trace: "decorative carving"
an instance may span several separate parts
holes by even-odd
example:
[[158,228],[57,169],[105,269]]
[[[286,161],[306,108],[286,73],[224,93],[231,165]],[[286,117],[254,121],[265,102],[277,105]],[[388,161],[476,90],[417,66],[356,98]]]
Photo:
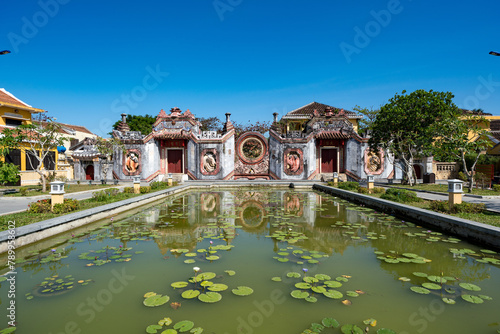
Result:
[[303,200],[302,196],[296,193],[285,192],[284,197],[284,202],[285,212],[288,214],[292,214],[298,216],[302,216],[303,214]]
[[131,150],[128,150],[126,154],[124,155],[123,170],[124,174],[128,176],[137,175],[139,175],[141,171],[141,156],[139,151],[135,149]]
[[220,169],[220,163],[218,157],[218,153],[216,149],[204,149],[201,154],[201,162],[200,169],[202,174],[205,175],[217,175]]
[[217,131],[202,131],[202,133],[200,137],[202,139],[219,139],[223,137],[219,134],[217,134]]
[[372,152],[368,147],[365,151],[364,156],[364,162],[365,164],[364,169],[366,174],[371,175],[379,175],[383,172],[384,168],[384,151]]
[[293,148],[287,148],[284,153],[284,172],[288,175],[300,175],[303,171],[303,152],[301,149]]
[[201,205],[201,209],[204,216],[210,217],[214,217],[218,215],[218,210],[217,210],[219,206],[220,198],[218,193],[202,193],[200,199]]

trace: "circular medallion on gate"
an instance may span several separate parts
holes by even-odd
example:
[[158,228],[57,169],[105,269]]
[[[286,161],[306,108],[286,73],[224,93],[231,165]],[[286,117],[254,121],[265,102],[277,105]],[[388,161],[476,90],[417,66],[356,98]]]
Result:
[[264,136],[260,133],[250,132],[242,135],[238,140],[237,145],[238,155],[245,163],[250,164],[255,164],[261,161],[264,157],[267,151],[267,142]]

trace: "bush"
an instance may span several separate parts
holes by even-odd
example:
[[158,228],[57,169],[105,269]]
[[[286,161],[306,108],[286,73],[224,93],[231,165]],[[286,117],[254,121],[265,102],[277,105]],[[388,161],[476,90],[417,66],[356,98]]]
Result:
[[147,193],[151,192],[151,187],[149,186],[142,186],[141,188],[140,186],[140,191],[141,195],[143,193]]
[[33,202],[28,205],[28,213],[44,213],[51,212],[51,201],[50,199],[47,199],[43,200],[38,200],[37,202]]
[[80,204],[79,201],[74,199],[69,198],[64,200],[64,203],[60,204],[55,204],[52,212],[56,214],[66,213],[69,212],[74,211],[80,208]]
[[464,172],[460,171],[458,174],[458,178],[463,181],[466,182],[468,182],[468,179]]
[[28,192],[28,189],[26,188],[20,188],[20,192],[21,196],[26,196]]
[[338,188],[345,190],[355,191],[359,191],[358,190],[360,187],[359,183],[350,181],[346,181],[348,182],[342,182],[338,184]]
[[368,194],[370,193],[368,189],[363,187],[359,187],[357,191],[358,191],[358,193],[364,194]]
[[500,184],[497,184],[493,185],[493,190],[499,192],[500,192]]
[[119,193],[119,189],[115,188],[110,188],[104,190],[95,192],[92,194],[92,198],[94,201],[101,202],[105,201],[111,197],[111,196],[115,196]]
[[444,213],[481,213],[487,209],[484,203],[477,203],[463,202],[459,204],[454,205],[452,209],[450,210],[448,201],[432,201],[429,208],[433,211]]
[[386,192],[385,188],[381,187],[374,187],[373,189],[373,193],[378,194],[384,194]]
[[402,203],[418,202],[422,200],[421,199],[417,197],[417,196],[416,192],[403,189],[391,188],[390,188],[386,190],[386,191],[380,198],[389,200]]
[[124,193],[134,193],[134,188],[132,187],[125,187],[123,190]]

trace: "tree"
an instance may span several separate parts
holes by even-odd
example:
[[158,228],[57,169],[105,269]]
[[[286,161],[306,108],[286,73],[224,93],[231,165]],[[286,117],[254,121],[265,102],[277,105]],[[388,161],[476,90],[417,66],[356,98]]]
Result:
[[[146,114],[145,116],[139,115],[126,115],[126,121],[131,131],[140,131],[142,135],[146,135],[152,132],[152,128],[155,121],[156,121],[156,117]],[[115,122],[113,126],[113,130],[117,130],[121,120]]]
[[369,141],[370,148],[374,151],[381,149],[388,151],[394,155],[394,159],[398,159],[402,165],[395,163],[394,165],[402,170],[405,180],[411,187],[414,183],[413,157],[417,155],[431,156],[435,138],[439,137],[442,125],[456,119],[460,116],[459,110],[452,101],[453,95],[449,92],[438,92],[418,90],[410,94],[405,91],[400,94],[396,93],[394,97],[390,99],[388,103],[381,107],[372,126],[372,132]]
[[437,155],[444,156],[451,156],[457,159],[462,163],[462,167],[469,182],[469,186],[468,193],[472,192],[472,188],[474,184],[474,179],[476,166],[482,154],[491,146],[491,142],[485,138],[487,131],[482,127],[487,121],[483,116],[476,116],[466,115],[442,124],[440,136],[435,141],[434,149]]
[[55,151],[58,146],[62,146],[65,139],[60,132],[62,126],[49,117],[45,122],[34,124],[25,124],[21,125],[16,128],[5,128],[0,139],[0,146],[9,149],[17,149],[26,154],[31,158],[27,159],[27,164],[29,163],[31,168],[39,174],[42,184],[42,191],[47,191],[47,177],[44,162],[50,158],[50,153]]
[[262,122],[258,121],[254,124],[250,123],[250,121],[249,120],[247,124],[236,123],[238,122],[233,123],[233,124],[235,131],[235,139],[239,138],[243,133],[248,132],[259,132],[263,134],[264,134],[269,131],[271,124],[272,123],[268,121]]
[[2,161],[0,161],[0,183],[4,186],[8,183],[16,183],[19,179],[19,170],[17,166],[11,163],[6,163]]
[[360,108],[362,107],[356,105],[356,106],[352,109],[362,115],[364,117],[359,121],[358,128],[358,133],[363,133],[368,134],[372,129],[373,124],[375,121],[376,117],[380,110],[373,110],[373,107],[369,108],[371,109],[365,108]]
[[100,137],[96,137],[95,146],[97,150],[100,154],[100,158],[102,170],[103,178],[105,180],[107,179],[107,175],[109,171],[110,166],[112,166],[113,162],[113,153],[118,150],[121,150],[123,154],[126,154],[126,149],[123,143],[119,139],[115,138],[111,138],[105,139]]
[[198,118],[198,119],[201,123],[200,131],[214,131],[221,132],[222,130],[222,123],[218,117],[212,117],[206,118],[200,117],[202,118]]

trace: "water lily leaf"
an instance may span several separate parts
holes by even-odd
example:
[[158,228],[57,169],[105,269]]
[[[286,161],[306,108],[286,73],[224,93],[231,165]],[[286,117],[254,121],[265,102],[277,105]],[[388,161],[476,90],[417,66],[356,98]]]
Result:
[[445,283],[448,281],[443,277],[441,277],[433,275],[429,275],[428,277],[427,275],[427,279],[433,282],[438,283]]
[[201,334],[203,332],[203,328],[199,327],[198,327],[191,329],[190,333],[197,334]]
[[471,295],[465,294],[461,296],[464,300],[471,303],[478,304],[483,303],[483,299],[482,299],[479,297]]
[[186,332],[193,328],[194,326],[194,322],[188,320],[184,320],[177,323],[173,326],[174,328],[175,329],[182,333],[182,332]]
[[0,334],[6,334],[14,332],[16,329],[16,327],[10,327],[2,330],[0,330]]
[[317,298],[313,296],[309,296],[305,298],[306,301],[314,303],[317,302]]
[[240,296],[247,296],[253,293],[254,292],[252,288],[245,286],[238,286],[237,288],[232,290],[233,294]]
[[470,283],[461,283],[458,285],[464,289],[471,291],[481,291],[481,288],[478,286],[474,284]]
[[200,291],[198,290],[185,290],[181,295],[183,298],[188,299],[196,298],[200,293]]
[[282,281],[281,277],[274,277],[273,276],[272,281],[278,282],[281,282]]
[[212,255],[205,258],[210,261],[215,261],[219,259],[221,257],[214,255]]
[[233,276],[237,273],[233,270],[225,270],[225,271],[229,276]]
[[186,287],[189,283],[188,282],[180,281],[179,282],[175,282],[170,285],[174,288],[182,288]]
[[277,258],[278,261],[283,262],[287,262],[290,260],[287,258]]
[[336,319],[329,317],[322,319],[322,324],[326,327],[331,327],[336,328],[340,325]]
[[443,302],[444,302],[451,305],[455,304],[457,302],[453,299],[444,297],[442,298]]
[[477,296],[484,300],[492,300],[493,298],[489,296],[485,295],[479,295]]
[[214,303],[219,301],[222,299],[222,295],[217,292],[205,292],[207,293],[200,294],[198,297],[199,300],[206,303]]
[[348,282],[348,278],[346,277],[344,277],[340,276],[342,277],[337,277],[336,280],[340,282]]
[[450,294],[455,294],[456,290],[452,288],[445,288],[445,291]]
[[377,323],[377,320],[372,318],[368,319],[367,319],[362,322],[366,325],[369,325],[373,327],[375,327]]
[[326,292],[328,291],[324,288],[326,287],[320,286],[314,286],[313,285],[312,290],[317,293],[321,293],[321,294],[325,292]]
[[206,273],[202,273],[197,276],[197,280],[195,281],[209,280],[217,276],[216,275],[216,274],[212,272],[204,272]]
[[228,286],[224,284],[214,284],[210,286],[209,285],[208,290],[213,291],[223,291],[228,289]]
[[344,295],[340,292],[336,290],[329,290],[323,293],[326,297],[334,299],[341,299],[343,296]]
[[304,282],[300,282],[295,284],[295,287],[299,289],[309,289],[311,288],[311,284]]
[[178,332],[174,329],[168,329],[162,332],[160,333],[163,334],[177,334]]
[[363,334],[364,332],[358,326],[351,324],[346,324],[341,327],[341,332],[345,334]]
[[427,277],[428,275],[428,274],[421,272],[413,272],[413,275],[419,277]]
[[185,256],[188,257],[195,257],[198,255],[195,253],[186,253]]
[[442,287],[439,285],[435,283],[432,283],[426,282],[422,284],[423,287],[428,289],[435,290],[440,290]]
[[146,332],[152,334],[157,333],[158,330],[162,328],[162,326],[155,324],[154,325],[150,325],[146,328]]
[[304,277],[303,280],[304,281],[308,283],[316,283],[320,281],[317,278],[309,276],[310,277]]
[[347,296],[352,297],[358,297],[359,295],[357,292],[353,291],[347,291],[346,294]]
[[158,325],[163,326],[168,326],[172,323],[172,319],[168,317],[164,317],[166,318],[159,320]]
[[193,259],[187,259],[189,260],[185,260],[184,263],[189,264],[191,264],[197,262]]
[[152,307],[160,306],[168,302],[170,298],[169,296],[165,295],[166,296],[159,295],[155,295],[145,299],[143,303],[145,306]]
[[316,333],[319,333],[323,331],[324,327],[323,325],[316,323],[312,323],[311,326],[311,330]]
[[403,253],[402,255],[409,258],[415,258],[420,257],[416,254],[412,253]]
[[405,282],[411,281],[411,279],[407,277],[399,277],[398,279]]
[[205,287],[213,285],[214,283],[210,281],[204,281],[199,284],[204,287]]
[[377,334],[396,334],[396,332],[390,329],[382,328],[377,330]]
[[304,299],[308,297],[309,295],[310,294],[306,291],[299,290],[295,290],[291,292],[291,296],[294,298],[300,299]]
[[332,288],[337,288],[342,286],[342,283],[337,281],[325,281],[324,283],[327,287]]
[[297,272],[288,272],[287,275],[287,277],[292,278],[300,278],[301,276],[301,274]]
[[412,286],[410,289],[414,292],[421,294],[429,294],[430,292],[431,291],[423,287],[416,286]]

